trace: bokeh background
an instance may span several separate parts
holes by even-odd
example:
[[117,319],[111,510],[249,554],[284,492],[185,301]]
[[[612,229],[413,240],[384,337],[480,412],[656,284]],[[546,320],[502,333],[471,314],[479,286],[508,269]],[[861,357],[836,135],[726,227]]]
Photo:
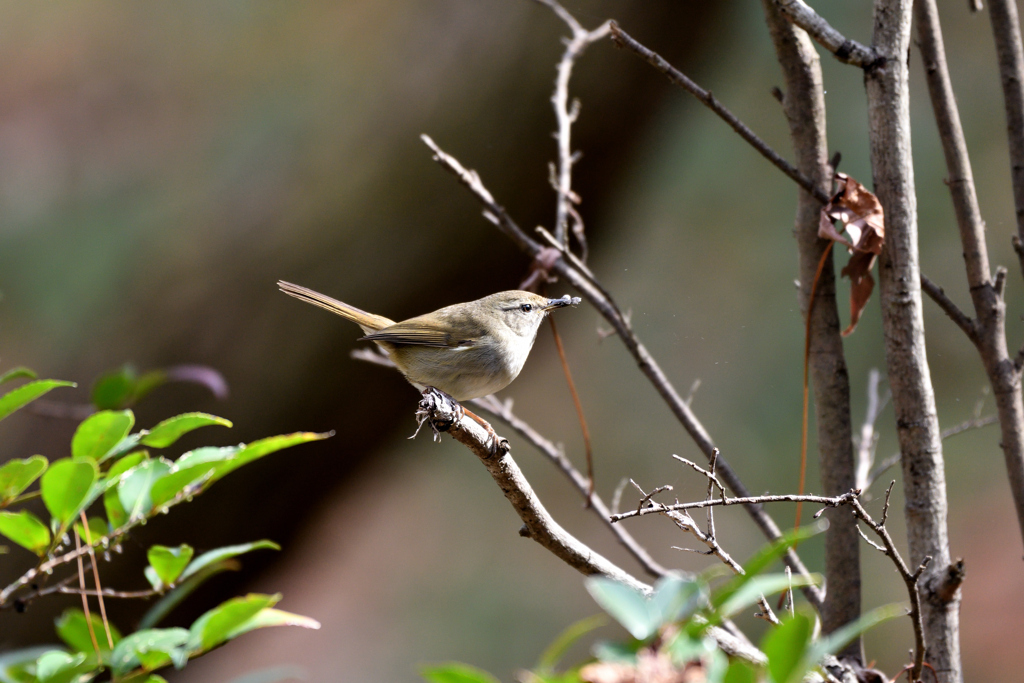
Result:
[[[527,0],[346,0],[339,2],[0,3],[0,362],[79,382],[59,398],[84,402],[93,377],[129,361],[141,370],[181,363],[207,363],[226,375],[232,396],[221,403],[193,384],[165,386],[135,410],[144,428],[177,411],[205,410],[234,420],[234,430],[199,432],[181,446],[237,443],[284,431],[336,429],[335,438],[272,456],[218,484],[217,492],[152,523],[125,544],[124,558],[105,569],[108,586],[142,588],[141,560],[150,542],[191,543],[200,549],[268,537],[283,543],[283,553],[249,556],[241,573],[215,579],[171,618],[185,624],[216,601],[248,590],[285,593],[281,607],[320,619],[320,632],[279,629],[249,635],[169,676],[179,682],[229,681],[268,668],[312,681],[415,681],[418,663],[461,659],[511,680],[570,622],[597,611],[576,573],[518,534],[518,519],[473,456],[451,441],[410,440],[416,395],[395,373],[352,360],[355,327],[276,292],[281,277],[397,319],[518,285],[529,263],[479,215],[474,199],[432,161],[417,136],[427,133],[481,177],[522,226],[551,225],[555,210],[546,167],[555,154],[550,94],[565,27],[546,9]],[[573,144],[584,153],[575,175],[597,274],[631,313],[637,330],[681,392],[700,380],[693,408],[753,491],[793,491],[798,474],[802,329],[795,293],[794,186],[708,112],[631,55],[604,43],[592,47],[578,66],[571,88],[583,105]],[[994,427],[946,441],[952,551],[968,563],[962,614],[965,670],[972,680],[1022,680],[1017,635],[1024,629],[1021,547]],[[785,155],[790,152],[785,120],[769,89],[781,81],[758,1],[572,0],[565,4],[590,28],[609,17],[687,71]],[[607,497],[626,475],[647,487],[672,483],[680,497],[700,494],[701,483],[669,455],[700,456],[615,337],[601,340],[597,312],[585,306],[560,314],[560,327],[593,433],[599,490]],[[1021,343],[1024,292],[1009,241],[1014,228],[1001,97],[987,16],[953,0],[939,3],[994,262],[1009,265],[1008,343]],[[914,144],[923,269],[963,305],[969,304],[941,155],[917,53],[912,51]],[[929,354],[943,427],[992,410],[977,356],[959,330],[925,302]],[[549,333],[544,329],[522,376],[506,392],[517,412],[582,462],[579,429]],[[824,58],[830,146],[843,154],[842,169],[870,185],[863,84],[859,71]],[[639,572],[555,471],[514,437],[512,452],[563,525],[631,570]],[[22,412],[2,424],[3,457],[65,456],[75,423]],[[877,298],[846,345],[857,416],[863,415],[868,370],[884,367]],[[51,619],[73,599],[51,598],[22,614],[0,613],[0,649],[53,640]],[[645,517],[630,526],[664,564],[697,571],[707,559],[669,549],[690,543],[664,520]],[[868,656],[891,673],[901,667],[913,639],[903,619],[867,634]],[[864,548],[865,607],[905,598],[902,584],[886,559]],[[870,41],[870,4],[820,0],[815,7],[851,37]],[[719,514],[719,538],[740,559],[763,542],[742,510]],[[896,450],[891,407],[880,419],[880,458]],[[0,560],[2,577],[13,576],[28,556],[17,548]],[[117,603],[112,618],[128,627],[145,606]],[[801,548],[811,567],[821,566],[820,542]],[[793,511],[772,510],[785,526]]]

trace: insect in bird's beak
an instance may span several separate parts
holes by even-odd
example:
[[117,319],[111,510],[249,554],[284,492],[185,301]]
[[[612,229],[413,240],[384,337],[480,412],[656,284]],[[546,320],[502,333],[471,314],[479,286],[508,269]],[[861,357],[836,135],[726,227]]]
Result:
[[563,297],[556,299],[549,299],[548,302],[544,307],[544,311],[550,311],[557,308],[569,306],[577,306],[582,300],[578,297],[571,297],[568,295],[563,295]]

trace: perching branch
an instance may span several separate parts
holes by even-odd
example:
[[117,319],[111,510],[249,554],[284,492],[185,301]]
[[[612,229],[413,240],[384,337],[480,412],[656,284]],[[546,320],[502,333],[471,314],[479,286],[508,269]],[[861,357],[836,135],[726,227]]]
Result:
[[882,59],[875,50],[856,41],[846,38],[802,0],[772,0],[774,4],[783,15],[794,24],[808,33],[813,39],[824,47],[842,62],[868,70],[876,68],[882,63]]
[[967,336],[973,343],[978,344],[978,333],[974,320],[965,314],[945,293],[944,289],[932,281],[922,273],[921,278],[922,289]]
[[[606,296],[604,288],[592,283],[593,276],[587,276],[573,266],[563,253],[559,253],[559,258],[552,260],[551,270],[577,289],[610,323],[640,367],[641,371],[650,381],[699,448],[710,459],[716,449],[713,441],[637,336],[611,297]],[[461,181],[484,207],[484,215],[529,256],[536,257],[544,248],[525,234],[512,219],[501,205],[497,204],[476,173],[466,169],[453,157],[442,150],[427,136],[423,134],[422,139],[434,153],[434,159]],[[781,536],[781,531],[772,518],[759,506],[746,506],[747,511],[768,539],[773,540]],[[734,493],[741,496],[749,495],[746,487],[723,458],[718,458],[718,475]],[[791,548],[782,559],[800,576],[809,576],[809,572]],[[821,608],[822,592],[815,585],[802,588],[805,595],[815,608]]]
[[706,500],[665,505],[654,501],[649,501],[647,506],[640,509],[614,515],[610,518],[612,522],[618,522],[624,519],[652,514],[662,514],[675,511],[681,511],[719,506],[744,505],[762,505],[766,503],[783,502],[803,502],[819,504],[827,508],[837,507],[848,504],[851,499],[859,496],[859,491],[854,490],[834,497],[821,496],[808,494],[804,495],[788,494],[734,497],[725,497]]
[[[468,418],[458,405],[435,390],[428,388],[423,394],[417,415],[430,424],[435,433],[446,432],[477,456],[495,481],[524,523],[519,535],[531,538],[565,562],[585,575],[605,575],[648,595],[653,591],[650,586],[638,580],[564,530],[548,513],[510,454],[507,440],[495,435],[475,420]],[[723,629],[715,627],[708,632],[726,653],[754,663],[765,661],[763,653]]]

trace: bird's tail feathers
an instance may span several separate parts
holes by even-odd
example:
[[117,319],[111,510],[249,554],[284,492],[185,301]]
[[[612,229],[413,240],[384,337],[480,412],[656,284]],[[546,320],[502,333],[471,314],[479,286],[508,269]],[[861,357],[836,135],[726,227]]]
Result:
[[392,320],[382,316],[372,314],[310,289],[284,281],[278,281],[278,285],[281,291],[300,300],[325,309],[359,325],[367,335],[394,324]]

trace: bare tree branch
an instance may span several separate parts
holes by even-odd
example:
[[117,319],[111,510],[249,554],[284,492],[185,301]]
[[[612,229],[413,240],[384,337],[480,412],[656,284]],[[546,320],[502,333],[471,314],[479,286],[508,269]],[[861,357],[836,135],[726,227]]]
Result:
[[1011,175],[1016,213],[1017,233],[1012,243],[1019,259],[1022,272],[1024,272],[1024,52],[1016,0],[992,0],[989,4],[989,14],[996,46],[1000,74],[1004,98],[1011,167]]
[[947,66],[936,0],[916,0],[915,14],[930,94],[949,173],[949,184],[963,248],[968,285],[976,317],[971,326],[975,335],[955,318],[977,347],[995,397],[1001,430],[1001,445],[1021,533],[1024,538],[1024,399],[1021,392],[1021,375],[1015,362],[1009,355],[1005,327],[1006,310],[1003,292],[1005,269],[998,269],[994,279],[990,273],[985,234],[985,224],[981,216],[965,140]]
[[[934,558],[932,572],[942,572],[950,562],[947,522],[948,511],[941,438],[926,352],[921,294],[915,183],[913,170],[909,104],[909,72],[907,57],[910,41],[912,0],[875,0],[873,48],[885,61],[881,66],[865,71],[872,171],[876,193],[885,211],[885,246],[879,258],[880,301],[887,366],[901,455],[910,563],[919,564],[926,555]],[[959,611],[953,606],[924,602],[925,633],[929,644],[929,658],[944,681],[960,681],[962,677],[959,648]]]
[[556,137],[558,145],[558,157],[557,172],[553,178],[554,188],[558,196],[555,226],[555,237],[563,247],[568,248],[570,216],[576,221],[576,227],[573,231],[579,242],[584,261],[587,253],[587,245],[579,216],[571,206],[580,201],[571,188],[573,166],[578,157],[571,149],[571,128],[579,113],[579,104],[578,100],[569,105],[568,85],[575,62],[588,46],[607,37],[610,32],[609,22],[605,22],[591,32],[587,30],[555,0],[534,0],[552,9],[569,28],[572,33],[571,39],[565,41],[566,49],[556,68],[557,73],[555,90],[552,99],[558,126]]
[[[458,405],[429,387],[423,394],[418,413],[431,424],[433,429],[446,432],[476,455],[495,481],[524,523],[519,535],[531,538],[572,567],[586,575],[600,575],[607,576],[646,594],[651,594],[652,588],[623,570],[564,530],[548,513],[510,454],[507,440],[497,436],[476,421],[467,417]],[[762,663],[766,661],[763,653],[724,629],[713,627],[708,633],[726,653],[754,663]]]
[[652,51],[637,41],[619,27],[616,23],[612,21],[611,26],[612,38],[616,45],[630,49],[668,77],[670,81],[682,87],[693,95],[720,117],[763,156],[823,204],[829,202],[828,194],[810,178],[784,159],[716,99],[711,92],[706,91],[656,53]]
[[[594,285],[590,277],[583,275],[562,255],[552,262],[552,270],[576,288],[610,323],[638,364],[641,371],[649,380],[702,452],[710,459],[714,455],[715,446],[709,435],[634,332],[614,301],[604,294],[604,289]],[[536,257],[543,247],[529,238],[510,217],[503,207],[497,204],[476,173],[466,169],[453,157],[442,150],[427,136],[423,134],[422,139],[434,153],[434,159],[463,183],[484,207],[484,215],[529,256]],[[782,532],[772,518],[759,506],[746,506],[747,511],[768,539],[775,540]],[[719,458],[717,468],[719,476],[734,493],[741,496],[749,495],[746,487],[723,458]],[[783,558],[784,562],[803,577],[811,575],[796,554],[791,548]],[[807,586],[802,589],[809,602],[816,608],[820,608],[823,593],[815,586]]]
[[974,320],[968,316],[946,295],[944,289],[932,281],[922,273],[920,279],[922,289],[967,336],[973,343],[978,344],[978,333]]
[[[511,401],[502,402],[492,395],[471,402],[498,417],[551,461],[563,473],[582,496],[587,500],[589,485],[588,479],[575,468],[564,452],[512,412]],[[621,544],[632,554],[648,573],[657,578],[666,574],[667,570],[659,563],[628,533],[621,533],[622,527],[611,523],[609,519],[611,513],[596,491],[590,498],[590,507],[612,531]]]
[[771,0],[774,4],[787,19],[805,31],[839,60],[867,70],[878,66],[881,60],[880,56],[871,48],[855,41],[846,38],[802,0]]
[[847,504],[851,497],[859,496],[859,490],[832,497],[809,494],[805,495],[787,494],[735,497],[727,497],[698,501],[665,505],[654,501],[649,501],[646,507],[614,515],[610,518],[612,522],[618,522],[624,519],[652,514],[660,514],[676,511],[681,511],[719,506],[747,505],[762,505],[766,503],[781,502],[808,502],[822,505],[828,508]]
[[[789,126],[798,169],[814,181],[817,193],[798,192],[794,230],[799,258],[800,278],[799,301],[806,327],[806,369],[814,400],[821,482],[824,495],[840,495],[856,487],[856,471],[853,447],[849,373],[846,365],[836,297],[835,274],[830,244],[818,236],[821,209],[820,196],[831,192],[834,169],[828,157],[824,87],[819,55],[807,34],[781,16],[772,0],[763,0],[766,19],[785,80],[785,93],[781,101]],[[855,519],[831,510],[828,515],[831,527],[825,538],[825,571],[829,585],[822,613],[822,630],[828,634],[860,617],[861,591],[860,562]],[[864,663],[861,638],[855,638],[839,653],[842,658]]]

